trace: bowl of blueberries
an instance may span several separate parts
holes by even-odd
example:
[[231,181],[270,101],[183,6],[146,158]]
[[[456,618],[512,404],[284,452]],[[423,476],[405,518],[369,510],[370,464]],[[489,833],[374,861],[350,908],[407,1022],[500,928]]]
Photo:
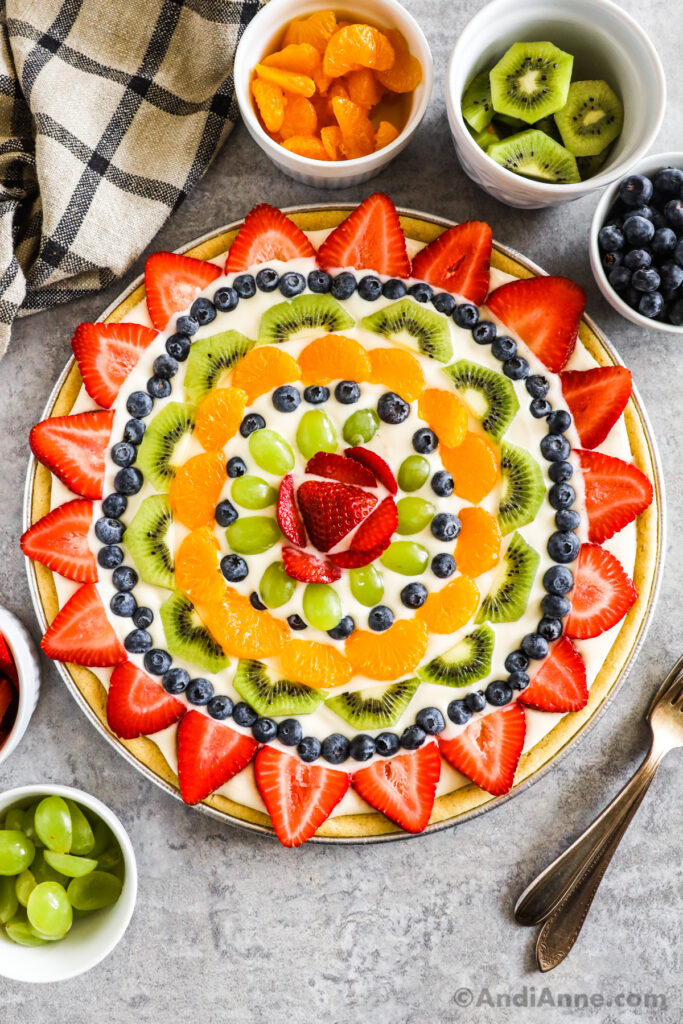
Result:
[[595,211],[591,228],[590,251],[591,267],[598,286],[607,300],[622,316],[641,326],[678,334],[683,333],[683,153],[667,153],[648,157],[635,166],[629,175],[611,186],[603,194]]

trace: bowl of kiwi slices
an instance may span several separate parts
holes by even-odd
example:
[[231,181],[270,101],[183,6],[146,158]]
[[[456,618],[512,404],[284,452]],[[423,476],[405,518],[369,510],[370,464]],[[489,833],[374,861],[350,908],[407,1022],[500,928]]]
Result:
[[579,198],[626,174],[653,144],[665,112],[666,88],[662,64],[648,36],[636,21],[610,0],[530,0],[522,5],[511,5],[508,0],[493,0],[469,22],[454,45],[447,73],[447,101],[449,122],[458,159],[468,176],[494,198],[517,208],[541,208]]

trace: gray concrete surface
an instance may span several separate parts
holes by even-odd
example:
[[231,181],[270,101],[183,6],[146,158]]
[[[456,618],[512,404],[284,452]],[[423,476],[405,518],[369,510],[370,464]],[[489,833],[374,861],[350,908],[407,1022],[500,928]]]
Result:
[[[619,696],[590,734],[538,784],[490,814],[431,837],[375,847],[308,846],[294,853],[269,840],[218,825],[165,795],[129,766],[86,721],[50,664],[45,664],[43,693],[27,737],[0,775],[0,788],[43,780],[75,784],[107,800],[127,825],[136,848],[140,873],[139,901],[130,929],[116,951],[98,968],[77,980],[48,988],[0,983],[0,1021],[125,1024],[295,1022],[525,1022],[589,1021],[598,1024],[675,1024],[683,1018],[679,937],[681,917],[681,759],[675,753],[666,761],[607,874],[577,946],[564,964],[546,977],[535,971],[533,931],[515,925],[511,909],[522,888],[595,814],[634,770],[646,747],[643,710],[663,673],[680,653],[681,504],[680,447],[682,410],[680,338],[641,330],[620,319],[602,299],[592,280],[585,245],[595,197],[548,212],[519,213],[491,201],[460,173],[448,135],[443,86],[448,52],[458,32],[483,1],[407,0],[433,47],[437,81],[427,117],[408,150],[370,186],[337,195],[355,201],[375,187],[388,191],[396,202],[460,219],[476,216],[491,221],[496,239],[517,247],[551,271],[573,276],[588,290],[588,308],[630,365],[659,440],[669,494],[669,536],[662,596],[647,641]],[[78,321],[94,318],[118,292],[118,286],[97,297],[18,322],[9,353],[0,365],[0,431],[4,481],[0,506],[0,599],[37,631],[18,545],[28,434],[68,356],[70,332]],[[248,211],[263,198],[284,205],[334,198],[281,177],[240,127],[194,193],[155,241],[154,248],[172,248]],[[646,25],[665,63],[671,97],[657,150],[683,149],[679,7],[676,0],[629,0],[622,5]],[[657,1006],[644,1007],[651,995],[659,996]]]

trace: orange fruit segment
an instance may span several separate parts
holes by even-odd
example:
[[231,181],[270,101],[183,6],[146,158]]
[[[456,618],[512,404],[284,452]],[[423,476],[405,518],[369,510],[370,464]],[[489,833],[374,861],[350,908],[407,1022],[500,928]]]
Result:
[[219,601],[225,588],[225,581],[219,569],[219,544],[211,528],[204,526],[188,534],[179,545],[175,561],[175,577],[177,586],[196,604]]
[[454,448],[443,445],[439,448],[442,465],[454,478],[454,493],[459,497],[474,504],[481,502],[491,491],[499,477],[499,460],[497,448],[489,439],[468,430],[461,444]]
[[315,93],[315,82],[308,76],[262,64],[258,64],[255,70],[258,77],[279,87],[285,91],[309,97]]
[[280,652],[280,666],[286,678],[317,688],[333,688],[347,683],[352,676],[352,668],[346,656],[330,645],[317,642],[297,639],[291,639]]
[[248,395],[244,390],[236,387],[222,387],[211,390],[200,403],[195,424],[195,437],[206,451],[215,451],[222,448],[236,433],[244,416]]
[[398,394],[407,402],[412,402],[420,396],[425,388],[425,380],[423,371],[417,359],[407,351],[389,348],[375,348],[368,352],[371,369],[370,382],[383,385],[390,390]]
[[248,598],[230,587],[225,586],[221,601],[206,603],[197,610],[207,628],[228,656],[249,659],[257,659],[277,655],[287,641],[289,628],[285,623],[275,618],[268,612],[254,609]]
[[413,671],[424,656],[428,642],[428,632],[424,623],[415,618],[396,620],[390,628],[381,633],[356,629],[345,643],[345,654],[352,666],[355,674],[382,681],[394,680]]
[[467,576],[476,577],[496,566],[499,562],[502,539],[501,530],[495,517],[483,508],[471,506],[461,509],[458,515],[461,523],[461,530],[457,540],[454,554],[458,569]]
[[382,70],[388,69],[393,65],[395,57],[393,48],[386,35],[373,26],[365,24],[352,24],[337,30],[327,43],[323,60],[324,71],[332,77],[339,77],[359,66]]
[[284,384],[301,379],[301,370],[296,360],[278,346],[260,346],[249,351],[240,361],[235,368],[232,378],[233,387],[240,389],[246,393],[249,405],[259,396]]
[[454,632],[466,624],[474,614],[479,604],[479,591],[475,583],[466,575],[460,575],[440,589],[429,594],[424,604],[416,611],[416,619],[424,624],[430,632],[441,634]]
[[349,72],[345,77],[346,84],[349,97],[356,104],[369,108],[375,106],[383,96],[384,90],[369,67]]
[[333,112],[341,130],[345,152],[350,160],[367,155],[374,151],[375,140],[373,127],[365,108],[341,96],[336,96],[332,101]]
[[320,139],[312,135],[294,135],[282,142],[282,146],[289,151],[310,159],[324,160],[328,159],[326,151]]
[[291,94],[286,97],[284,117],[280,129],[280,136],[285,140],[294,136],[305,135],[303,136],[314,135],[317,129],[317,116],[316,109],[312,102],[301,95]]
[[343,158],[343,142],[341,129],[336,125],[322,127],[320,133],[322,143],[329,160],[339,160]]
[[371,369],[367,352],[359,342],[341,335],[329,334],[310,342],[299,354],[298,361],[301,372],[301,379],[304,384],[326,384],[335,379],[349,379],[360,382],[369,380]]
[[268,131],[274,133],[278,132],[282,126],[285,114],[285,99],[283,91],[278,85],[260,78],[254,78],[251,83],[251,89],[260,115]]
[[400,134],[398,129],[389,121],[381,120],[375,133],[375,151],[380,150],[395,140]]
[[213,525],[215,508],[226,479],[225,456],[222,451],[211,451],[194,456],[184,463],[177,471],[170,488],[169,498],[172,509],[177,519],[190,530],[206,525]]
[[430,427],[436,434],[440,442],[448,447],[456,447],[462,443],[467,432],[468,418],[466,406],[462,400],[457,394],[437,388],[429,388],[422,392],[418,402],[418,415],[428,423]]
[[307,18],[294,19],[289,25],[283,40],[284,47],[291,44],[310,43],[323,55],[328,41],[337,29],[336,13],[332,10],[323,10],[315,12]]
[[411,55],[406,40],[398,30],[388,30],[386,34],[395,54],[394,63],[387,69],[378,68],[376,78],[386,89],[399,94],[410,92],[418,86],[422,80],[422,67],[418,59]]
[[270,54],[263,58],[261,63],[267,66],[279,68],[308,76],[312,76],[321,63],[321,55],[318,49],[310,43],[304,42],[293,44],[288,44],[283,49]]

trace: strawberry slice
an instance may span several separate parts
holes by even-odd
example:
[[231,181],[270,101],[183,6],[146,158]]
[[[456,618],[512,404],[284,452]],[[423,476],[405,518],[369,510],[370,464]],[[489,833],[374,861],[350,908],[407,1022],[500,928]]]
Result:
[[109,408],[114,401],[124,381],[138,362],[140,355],[156,337],[158,332],[150,328],[134,323],[82,323],[77,328],[72,338],[71,345],[87,392],[102,408]]
[[509,329],[513,330],[549,370],[558,373],[565,365],[575,346],[579,326],[585,307],[585,295],[582,289],[572,281],[563,277],[542,276],[535,278],[514,281],[503,285],[492,292],[486,302],[489,310]]
[[307,538],[304,527],[296,502],[294,482],[291,474],[287,474],[281,481],[276,512],[277,521],[284,535],[294,544],[300,547],[305,546]]
[[173,315],[188,308],[200,292],[222,275],[220,268],[212,263],[175,253],[162,251],[154,253],[146,260],[144,273],[146,297],[149,314],[154,326],[160,330],[165,329]]
[[247,216],[230,248],[225,267],[225,273],[244,271],[257,264],[273,260],[286,261],[302,257],[315,258],[316,254],[315,250],[304,233],[292,220],[279,210],[266,203],[262,203],[253,208]]
[[422,832],[428,823],[433,807],[437,785],[441,771],[441,763],[437,743],[429,742],[413,752],[398,754],[387,760],[381,760],[354,772],[351,777],[352,786],[366,802],[407,831],[413,833]]
[[177,734],[178,779],[182,798],[188,805],[200,802],[235,775],[242,771],[252,759],[258,747],[256,740],[214,720],[198,711],[190,710],[180,721]]
[[0,675],[6,675],[16,686],[18,683],[18,675],[13,655],[4,636],[0,632]]
[[349,776],[347,772],[302,762],[299,758],[266,746],[257,753],[254,766],[257,786],[266,806],[278,839],[286,847],[298,847],[308,840],[327,819],[334,808],[341,800],[349,786]]
[[105,452],[109,442],[114,415],[114,411],[97,411],[49,418],[35,425],[30,432],[29,441],[31,449],[36,458],[45,465],[71,490],[87,498],[98,498],[102,496]]
[[15,695],[15,691],[10,679],[3,675],[0,675],[0,725],[2,724],[4,717],[14,700]]
[[115,667],[110,679],[107,700],[107,719],[109,727],[120,738],[128,740],[158,732],[177,722],[188,710],[187,705],[165,691],[162,686],[131,662],[127,661]]
[[574,450],[580,461],[583,474],[586,508],[589,524],[589,541],[601,543],[622,529],[651,504],[653,497],[653,487],[647,476],[632,464],[615,457],[592,451]]
[[30,527],[22,536],[20,542],[23,553],[66,578],[79,582],[95,582],[98,577],[96,559],[88,544],[88,535],[93,517],[93,501],[85,499],[74,499],[54,509]]
[[408,277],[412,271],[406,248],[406,242],[396,209],[389,197],[382,193],[374,193],[363,201],[325,240],[320,248],[318,256],[320,265],[329,268],[345,268],[366,269],[395,277]]
[[621,620],[636,601],[638,593],[633,581],[626,574],[621,564],[615,556],[596,543],[583,543],[580,550],[571,597],[571,611],[565,625],[565,635],[570,638],[585,639],[596,637],[612,627]]
[[287,575],[296,580],[307,583],[331,583],[341,578],[342,572],[327,559],[322,558],[286,545],[282,550],[282,559]]
[[375,560],[389,546],[391,538],[397,527],[398,521],[397,509],[392,497],[388,496],[377,507],[362,523],[354,535],[349,550],[329,554],[329,559],[336,566],[343,568],[351,568],[363,566]]
[[551,712],[567,712],[578,711],[586,705],[588,698],[586,668],[583,658],[573,643],[567,637],[563,637],[551,647],[550,652],[533,676],[528,687],[521,692],[518,699],[522,704],[539,710]]
[[489,289],[489,276],[492,245],[492,231],[487,223],[479,221],[467,221],[451,227],[417,253],[413,260],[412,276],[460,296],[477,305],[483,304]]
[[41,647],[45,654],[52,659],[92,667],[104,667],[119,664],[127,659],[126,651],[116,635],[108,619],[95,583],[86,583],[77,590],[60,610],[42,638]]
[[371,470],[357,462],[350,461],[343,456],[333,453],[321,452],[315,454],[308,462],[306,466],[306,472],[318,476],[334,479],[340,482],[370,487],[375,487],[377,482]]
[[377,497],[355,486],[332,482],[307,480],[300,485],[297,491],[298,504],[310,539],[318,550],[326,552],[337,544],[367,516],[377,503]]
[[560,376],[563,396],[572,415],[582,444],[586,449],[593,449],[604,441],[626,406],[632,391],[632,373],[624,366],[609,366],[580,371],[564,371]]
[[499,710],[482,716],[456,736],[450,739],[439,737],[440,752],[451,765],[484,790],[494,795],[500,795],[509,791],[513,784],[514,774],[523,748],[526,726],[524,711],[516,701]]
[[398,485],[391,469],[384,459],[374,452],[363,447],[359,446],[345,449],[344,456],[368,468],[382,485],[393,495],[397,493]]

